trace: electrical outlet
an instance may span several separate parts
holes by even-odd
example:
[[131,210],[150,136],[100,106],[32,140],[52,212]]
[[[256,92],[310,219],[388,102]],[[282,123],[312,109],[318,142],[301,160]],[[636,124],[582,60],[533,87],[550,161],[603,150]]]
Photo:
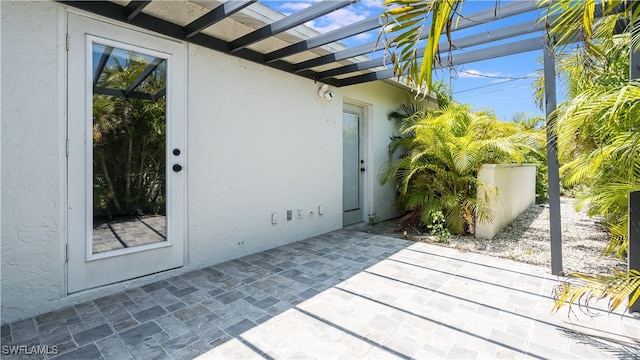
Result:
[[274,223],[274,225],[278,223],[277,212],[276,214],[275,212],[271,214],[271,219],[273,225]]
[[303,217],[302,210],[303,209],[297,209],[297,218],[300,219]]

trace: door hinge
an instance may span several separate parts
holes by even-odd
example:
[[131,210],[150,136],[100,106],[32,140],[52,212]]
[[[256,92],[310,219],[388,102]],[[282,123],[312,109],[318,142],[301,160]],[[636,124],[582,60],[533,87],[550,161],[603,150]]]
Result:
[[69,157],[69,141],[70,140],[66,139],[65,150],[66,157]]
[[69,261],[69,250],[70,252],[69,244],[66,244],[65,253],[65,263],[68,263]]
[[70,42],[69,34],[67,34],[69,33],[65,34],[66,38],[66,51],[69,51],[70,45],[69,46]]

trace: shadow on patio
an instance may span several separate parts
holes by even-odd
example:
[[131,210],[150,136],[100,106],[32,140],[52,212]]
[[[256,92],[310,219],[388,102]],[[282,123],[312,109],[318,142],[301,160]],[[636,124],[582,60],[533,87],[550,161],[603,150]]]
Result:
[[640,337],[640,322],[632,316],[613,315],[590,318],[579,313],[569,319],[566,311],[553,315],[549,313],[553,302],[549,296],[556,279],[543,268],[456,250],[345,229],[266,251],[51,313],[3,326],[2,344],[55,346],[60,353],[55,359],[106,359],[279,358],[585,358],[633,357],[638,355],[636,339]]

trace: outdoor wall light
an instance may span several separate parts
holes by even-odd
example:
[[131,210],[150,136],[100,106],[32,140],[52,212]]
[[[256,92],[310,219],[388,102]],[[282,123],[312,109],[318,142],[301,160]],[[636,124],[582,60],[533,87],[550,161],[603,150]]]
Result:
[[333,93],[330,91],[329,86],[330,85],[324,84],[318,89],[318,95],[319,97],[324,98],[328,101],[331,101],[333,97]]

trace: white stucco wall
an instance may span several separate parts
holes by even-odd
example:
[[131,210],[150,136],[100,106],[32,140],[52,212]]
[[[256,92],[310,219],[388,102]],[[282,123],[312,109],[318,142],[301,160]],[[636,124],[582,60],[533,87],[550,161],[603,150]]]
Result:
[[62,195],[65,166],[63,154],[64,122],[60,119],[65,107],[60,102],[61,83],[59,77],[61,70],[58,5],[46,2],[18,2],[12,3],[1,1],[1,7],[2,85],[1,106],[2,128],[2,160],[1,197],[2,201],[1,268],[1,309],[3,321],[15,319],[60,305],[64,287],[63,265],[64,229]]
[[[50,2],[6,2],[2,1],[2,187],[1,299],[2,323],[10,322],[139,285],[337,229],[342,226],[342,110],[344,101],[365,107],[367,162],[365,214],[375,213],[382,220],[396,215],[391,206],[396,193],[392,185],[378,186],[378,171],[388,159],[386,147],[395,128],[386,115],[397,105],[410,100],[410,95],[391,85],[380,83],[332,89],[335,96],[330,103],[317,96],[318,83],[193,45],[188,45],[187,173],[188,179],[187,242],[187,265],[182,268],[127,282],[66,296],[64,253],[66,242],[66,163],[65,152],[66,124],[66,54],[64,47],[66,7]],[[294,219],[286,221],[286,210],[294,210]],[[272,213],[277,213],[279,224],[271,224]],[[302,209],[302,220],[295,216],[296,209]],[[317,214],[321,204],[325,214]]]
[[366,147],[365,156],[368,161],[366,165],[365,186],[366,196],[371,202],[364,205],[364,216],[366,222],[369,214],[375,214],[378,221],[384,221],[401,215],[392,205],[395,200],[397,192],[392,182],[381,187],[379,180],[381,171],[389,166],[390,159],[388,149],[391,135],[397,134],[397,124],[393,121],[388,120],[388,116],[398,105],[412,102],[412,96],[402,91],[397,91],[388,84],[379,82],[351,86],[343,89],[339,89],[338,93],[344,96],[344,101],[362,106],[366,105],[358,101],[366,101],[370,104],[375,104],[375,106],[365,106],[367,124],[365,124]]
[[475,237],[485,239],[491,239],[502,229],[509,224],[519,215],[529,207],[535,203],[535,192],[536,170],[535,165],[531,164],[517,165],[519,164],[485,164],[480,169],[478,173],[478,180],[483,183],[496,186],[498,192],[496,201],[493,207],[493,211],[494,217],[493,221],[486,223],[477,222]]

